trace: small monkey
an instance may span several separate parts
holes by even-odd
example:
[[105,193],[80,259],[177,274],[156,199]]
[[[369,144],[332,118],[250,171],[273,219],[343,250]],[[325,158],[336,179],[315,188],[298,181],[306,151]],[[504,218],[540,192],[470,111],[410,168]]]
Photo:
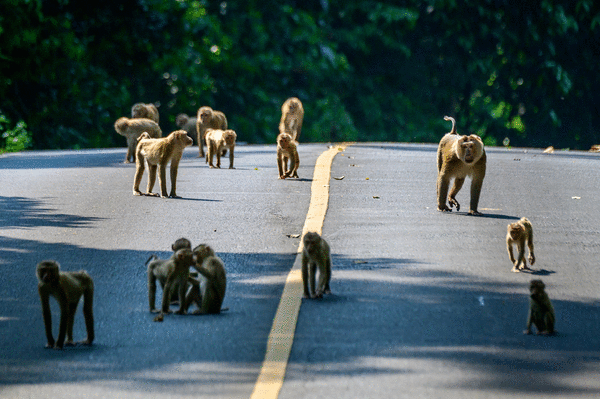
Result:
[[[208,162],[210,168],[220,168],[222,152],[224,154],[223,150],[229,149],[229,169],[236,169],[233,167],[234,159],[234,151],[237,135],[232,129],[225,130],[217,129],[207,129],[206,132],[205,138],[207,149],[206,161]],[[213,165],[213,158],[216,154],[216,166]]]
[[[293,139],[291,135],[287,133],[280,133],[277,138],[277,160],[279,175],[279,179],[284,179],[288,177],[298,178],[297,172],[299,165],[299,158],[297,148],[297,144]],[[289,169],[288,166],[288,159],[289,161]]]
[[132,106],[131,112],[132,114],[132,118],[146,118],[152,120],[158,124],[159,122],[159,113],[157,108],[154,104],[150,103],[146,104],[142,103],[137,103]]
[[[532,266],[535,262],[533,238],[533,232],[531,223],[526,217],[522,217],[518,222],[510,223],[507,227],[506,245],[510,260],[513,264],[512,272],[518,272],[522,270],[530,270],[525,259],[525,244],[527,244],[529,251],[528,260]],[[517,247],[518,254],[516,262],[513,253],[513,245],[514,243]]]
[[177,115],[175,123],[181,130],[185,130],[188,134],[194,141],[197,140],[197,132],[196,128],[197,122],[197,117],[191,117],[184,113],[181,114]]
[[[201,281],[206,283],[204,277],[200,277],[200,281],[195,279],[190,279],[190,286],[186,295],[185,311],[187,311],[189,307],[194,302],[197,306],[200,310],[202,306],[202,291],[205,290],[201,286]],[[216,256],[215,252],[209,245],[205,244],[200,244],[193,249],[194,263],[201,266],[205,259],[211,256]]]
[[537,330],[537,335],[553,335],[555,332],[554,328],[555,322],[555,313],[550,300],[545,290],[545,284],[540,280],[531,280],[529,289],[530,291],[530,302],[527,323],[527,327],[523,334],[531,334],[531,327],[533,323]]
[[303,106],[300,100],[294,96],[285,101],[281,108],[282,114],[279,126],[279,133],[289,133],[295,141],[299,141],[303,121],[304,111]]
[[[456,133],[454,118],[446,117],[453,122],[452,131],[446,134],[440,141],[437,152],[437,165],[438,169],[437,186],[437,211],[450,211],[453,206],[459,211],[460,205],[455,197],[462,187],[467,176],[471,176],[471,191],[469,215],[482,215],[477,209],[486,169],[486,155],[483,143],[478,135],[461,136]],[[454,183],[449,195],[448,192],[450,182],[454,177]],[[450,209],[446,204],[446,200],[450,203]]]
[[128,149],[124,163],[135,162],[135,150],[139,138],[143,132],[147,132],[150,138],[159,138],[162,136],[162,132],[157,123],[149,119],[143,118],[138,118],[132,119],[125,117],[121,117],[115,122],[114,126],[117,133],[125,137],[126,137]]
[[[136,150],[136,171],[134,180],[133,191],[133,195],[156,195],[151,192],[155,182],[157,167],[159,170],[160,197],[164,197],[179,198],[176,193],[176,182],[178,170],[178,166],[184,151],[185,147],[192,145],[193,141],[184,130],[178,130],[171,133],[166,138],[154,139],[149,138],[145,135],[140,136]],[[145,168],[145,161],[147,161],[149,169],[147,191],[148,192],[144,194],[140,192],[139,187]],[[170,168],[171,190],[167,196],[166,173],[166,168],[170,161]]]
[[[166,295],[164,288],[168,277],[174,266],[174,254],[180,249],[191,249],[191,244],[189,240],[185,238],[180,238],[175,241],[171,247],[174,253],[169,259],[163,260],[157,258],[156,255],[151,255],[147,261],[148,287],[149,309],[152,313],[158,312],[155,307],[156,290],[157,286],[156,281],[158,281],[163,291],[163,296]],[[176,293],[176,299],[180,304],[182,300],[179,296],[179,284],[176,282],[173,286],[171,296],[171,300]]]
[[[171,299],[171,294],[176,281],[179,285],[179,298],[184,299],[186,295],[187,285],[190,277],[189,272],[189,267],[194,265],[193,251],[187,248],[177,250],[173,256],[172,262],[173,266],[168,275],[163,291],[161,313],[170,313],[169,307]],[[180,307],[176,314],[185,314],[185,300],[180,300]]]
[[186,298],[186,309],[192,302],[196,302],[199,308],[194,314],[218,314],[225,309],[221,309],[226,290],[226,274],[223,262],[219,257],[213,255],[209,255],[200,263],[197,261],[201,259],[197,257],[193,266],[203,278],[200,281],[192,282],[192,286]]
[[[322,298],[323,294],[330,294],[331,266],[330,248],[326,241],[316,232],[307,232],[303,238],[302,265],[302,278],[305,298]],[[315,286],[317,267],[319,272],[318,286]],[[310,293],[309,290],[309,282],[310,284]]]
[[[66,272],[60,271],[59,263],[50,259],[36,264],[36,274],[38,281],[38,290],[41,302],[47,340],[46,348],[62,349],[63,345],[68,346],[74,346],[73,337],[73,329],[75,313],[80,299],[83,295],[83,311],[87,332],[87,339],[81,342],[82,345],[91,345],[95,337],[94,330],[93,305],[94,284],[92,279],[86,271]],[[52,331],[51,311],[49,301],[50,295],[56,299],[60,307],[61,313],[58,338],[55,342]]]
[[204,106],[199,109],[197,115],[197,123],[196,127],[197,135],[197,140],[199,148],[199,157],[204,157],[204,152],[203,147],[206,141],[205,138],[206,130],[210,128],[215,129],[227,130],[228,126],[227,118],[223,112],[214,110],[210,107]]

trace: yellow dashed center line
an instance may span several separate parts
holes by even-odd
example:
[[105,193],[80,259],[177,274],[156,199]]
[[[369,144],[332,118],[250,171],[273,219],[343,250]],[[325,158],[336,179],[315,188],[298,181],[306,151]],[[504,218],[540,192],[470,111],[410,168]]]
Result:
[[320,155],[316,162],[311,189],[311,199],[295,261],[291,270],[287,277],[281,299],[276,313],[268,340],[265,358],[250,399],[276,399],[282,386],[292,345],[303,292],[301,272],[301,255],[303,247],[302,237],[308,232],[322,233],[322,228],[328,205],[331,165],[336,154],[352,144],[347,143],[334,146]]

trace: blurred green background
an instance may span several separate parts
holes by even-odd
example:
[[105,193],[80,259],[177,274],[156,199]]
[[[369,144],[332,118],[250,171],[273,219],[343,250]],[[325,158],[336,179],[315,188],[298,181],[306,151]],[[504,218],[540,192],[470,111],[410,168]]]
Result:
[[219,1],[129,0],[115,2],[102,0],[0,0],[0,151],[17,151],[28,148],[45,149],[125,146],[125,139],[114,132],[114,120],[127,115],[135,102],[152,102],[159,106],[161,127],[165,135],[174,129],[177,113],[195,114],[199,106],[208,105],[225,113],[240,142],[274,143],[283,100],[297,95],[304,104],[305,118],[301,141],[378,141],[437,142],[450,128],[443,115],[456,116],[459,132],[481,135],[487,145],[501,145],[507,137],[511,146],[587,149],[600,142],[600,6],[593,0],[569,0],[522,2],[508,0],[420,1],[275,0]]

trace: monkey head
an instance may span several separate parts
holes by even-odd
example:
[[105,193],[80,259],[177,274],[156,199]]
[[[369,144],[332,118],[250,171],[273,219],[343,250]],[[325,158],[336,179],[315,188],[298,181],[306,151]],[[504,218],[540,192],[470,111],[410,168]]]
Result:
[[191,266],[193,264],[194,260],[193,253],[191,249],[187,248],[182,248],[184,249],[180,249],[175,252],[174,257],[176,264],[181,265],[187,265]]
[[206,106],[199,108],[198,114],[198,118],[203,124],[207,124],[208,123],[212,120],[213,116],[213,109],[210,107]]
[[116,131],[120,134],[124,134],[127,129],[129,125],[129,118],[125,117],[121,117],[116,121],[114,126]]
[[545,285],[542,280],[536,279],[538,280],[531,280],[529,289],[530,291],[530,295],[532,299],[539,302],[541,300],[545,293]]
[[200,244],[193,249],[194,262],[197,264],[201,265],[206,258],[210,256],[215,256],[215,252],[214,251],[209,245],[205,244]]
[[458,140],[456,144],[457,148],[457,154],[462,161],[467,164],[472,164],[477,162],[481,157],[483,153],[483,143],[479,137],[475,135],[469,135],[471,136],[462,135]]
[[59,280],[59,266],[58,262],[52,261],[43,261],[37,264],[36,270],[36,274],[39,282],[49,284],[51,285],[58,284]]
[[280,147],[284,148],[288,148],[290,143],[293,141],[292,136],[286,133],[282,133],[278,135],[277,139],[277,143]]
[[234,130],[228,129],[229,130],[225,130],[224,135],[225,142],[227,146],[230,146],[234,144],[236,140],[237,136]]
[[191,146],[193,144],[193,140],[188,136],[186,131],[182,130],[178,130],[172,133],[173,134],[174,134],[176,140],[180,141],[183,145],[183,147]]
[[186,114],[178,114],[176,118],[176,124],[178,127],[182,127],[186,125],[187,124],[189,120],[189,116]]
[[172,244],[172,248],[173,252],[175,252],[180,249],[185,249],[183,248],[191,249],[191,242],[186,238],[179,238]]
[[306,250],[309,254],[318,253],[319,253],[320,250],[319,250],[321,242],[321,238],[318,233],[314,232],[307,232],[303,238],[303,244]]
[[522,237],[525,231],[525,227],[521,224],[517,222],[513,223],[510,223],[508,227],[508,231],[510,236],[512,240],[517,241]]

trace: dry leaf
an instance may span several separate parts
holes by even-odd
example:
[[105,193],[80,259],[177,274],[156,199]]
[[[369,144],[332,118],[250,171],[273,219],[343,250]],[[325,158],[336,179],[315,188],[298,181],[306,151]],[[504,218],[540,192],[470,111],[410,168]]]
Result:
[[378,196],[373,196],[374,199],[380,199],[380,197]]
[[300,236],[300,234],[287,234],[286,236],[290,238],[299,238]]
[[553,153],[554,151],[555,150],[553,146],[550,146],[546,148],[543,152],[544,153]]
[[344,176],[340,176],[342,177],[332,177],[336,180],[342,180],[346,177]]
[[582,198],[578,196],[573,196],[572,199],[576,200],[580,200]]

